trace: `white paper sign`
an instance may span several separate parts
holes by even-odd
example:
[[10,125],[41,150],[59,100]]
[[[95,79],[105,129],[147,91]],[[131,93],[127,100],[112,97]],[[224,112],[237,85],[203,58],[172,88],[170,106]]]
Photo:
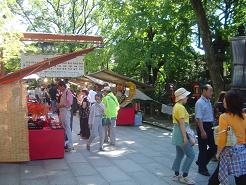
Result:
[[167,106],[169,105],[162,104],[162,107],[161,112],[169,115],[173,115],[172,114],[173,107],[171,106]]
[[[84,67],[83,56],[79,56],[77,57],[61,64],[59,64],[48,69],[37,73],[40,77],[76,77],[83,76],[84,74]],[[58,56],[59,55],[26,55],[22,54],[21,57],[21,68],[25,68],[26,67],[37,63],[47,59],[50,58]]]

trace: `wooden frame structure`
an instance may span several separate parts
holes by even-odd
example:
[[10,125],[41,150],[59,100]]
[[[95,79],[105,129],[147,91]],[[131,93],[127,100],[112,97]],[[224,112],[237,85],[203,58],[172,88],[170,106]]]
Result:
[[[94,47],[90,48],[88,48],[78,51],[51,58],[40,62],[22,69],[18,70],[14,72],[0,77],[0,86],[6,84],[17,81],[21,79],[26,76],[36,73],[67,61],[77,57],[78,56],[84,55],[94,50],[96,48]],[[88,43],[99,44],[103,44],[103,38],[99,36],[74,35],[55,34],[43,33],[23,33],[23,35],[20,40],[23,41],[33,41],[54,42],[71,42]]]
[[86,43],[103,44],[103,38],[99,36],[94,36],[80,35],[62,34],[58,34],[40,33],[23,33],[23,37],[21,37],[20,41],[33,41],[50,42],[71,42]]

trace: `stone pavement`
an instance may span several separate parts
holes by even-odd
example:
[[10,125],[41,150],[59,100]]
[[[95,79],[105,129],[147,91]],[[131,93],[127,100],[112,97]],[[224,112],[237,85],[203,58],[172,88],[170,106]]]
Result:
[[[64,159],[57,159],[33,161],[19,164],[0,164],[0,185],[174,185],[179,183],[169,180],[173,174],[171,170],[171,166],[175,156],[175,148],[171,143],[170,132],[157,128],[146,125],[139,127],[117,127],[117,144],[115,147],[107,146],[105,152],[98,152],[99,143],[97,143],[91,146],[91,152],[86,150],[86,141],[80,139],[77,135],[79,127],[78,117],[74,117],[74,123],[75,131],[73,135],[76,150],[70,153],[66,153]],[[191,169],[190,175],[199,185],[203,185],[207,184],[208,177],[200,176],[197,172],[197,167],[194,162]],[[212,172],[215,167],[216,163],[212,162],[209,166],[209,171]],[[195,149],[197,152],[197,145]]]

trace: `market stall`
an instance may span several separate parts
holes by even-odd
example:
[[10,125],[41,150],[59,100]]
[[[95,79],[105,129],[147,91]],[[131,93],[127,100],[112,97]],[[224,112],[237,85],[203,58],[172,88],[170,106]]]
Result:
[[140,104],[138,100],[146,101],[153,100],[138,89],[152,89],[153,87],[137,81],[133,79],[118,74],[108,70],[103,70],[92,74],[87,75],[97,79],[115,84],[114,92],[120,104],[120,109],[118,113],[117,121],[117,125],[119,126],[124,125],[129,125],[131,126],[136,125],[136,126],[141,124],[142,122],[142,115],[140,111]]
[[[46,107],[35,102],[27,102],[26,98],[27,94],[26,90],[27,86],[22,80],[26,76],[37,73],[52,67],[93,51],[96,47],[93,47],[70,53],[61,55],[57,55],[48,59],[44,59],[32,65],[23,68],[12,73],[7,74],[0,77],[0,133],[2,137],[0,141],[0,146],[1,150],[0,155],[0,162],[20,162],[39,159],[60,158],[64,157],[64,129],[58,120],[52,119],[48,116]],[[30,40],[34,39],[36,41],[56,41],[60,39],[64,42],[68,41],[79,42],[93,42],[102,43],[102,37],[67,35],[33,33],[25,33],[21,40]]]
[[33,99],[27,99],[28,119],[29,146],[29,152],[30,160],[47,159],[60,158],[64,158],[64,129],[62,123],[59,122],[59,120],[54,118],[49,115],[50,107],[46,104],[40,103]]

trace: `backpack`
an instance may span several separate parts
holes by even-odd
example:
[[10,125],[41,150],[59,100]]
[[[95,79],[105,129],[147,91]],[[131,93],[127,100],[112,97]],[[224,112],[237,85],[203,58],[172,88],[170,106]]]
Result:
[[79,108],[79,106],[77,98],[73,95],[73,102],[71,106],[73,114],[74,113],[76,113]]

